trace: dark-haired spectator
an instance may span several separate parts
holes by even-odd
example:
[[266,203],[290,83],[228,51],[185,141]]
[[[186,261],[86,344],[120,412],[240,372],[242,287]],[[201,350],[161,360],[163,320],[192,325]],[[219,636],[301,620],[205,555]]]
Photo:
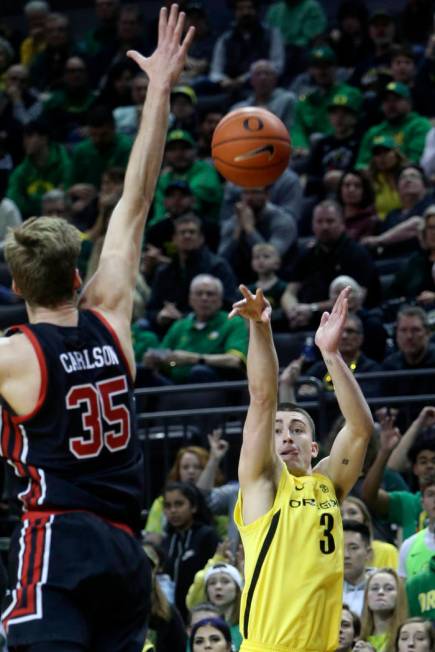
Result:
[[97,93],[90,88],[87,64],[83,58],[75,56],[67,59],[65,66],[62,86],[50,94],[44,103],[44,117],[53,127],[53,136],[62,142],[72,143],[82,140],[82,129],[86,122],[87,113],[95,101]]
[[[362,485],[362,499],[374,514],[401,527],[405,539],[411,536],[425,527],[426,514],[421,504],[421,492],[413,493],[409,491],[386,491],[380,488],[385,467],[393,450],[400,440],[400,433],[396,427],[388,430],[380,429],[380,447],[374,460],[367,472]],[[435,437],[432,431],[427,431],[420,434],[409,451],[408,456],[412,466],[412,471],[420,488],[435,471]]]
[[390,68],[392,81],[402,83],[409,87],[415,111],[422,115],[430,118],[433,114],[433,108],[435,96],[435,92],[432,88],[431,81],[432,77],[428,70],[428,59],[424,59],[417,64],[417,56],[414,50],[410,47],[406,45],[394,45],[391,51]]
[[26,19],[28,35],[23,40],[20,45],[20,63],[24,66],[29,67],[36,56],[44,50],[46,46],[46,37],[45,32],[46,24],[50,11],[49,3],[44,0],[31,0],[24,5],[24,14]]
[[351,652],[354,644],[359,635],[361,626],[360,619],[356,613],[350,609],[350,608],[347,604],[343,604],[342,612],[339,635],[339,646],[334,652]]
[[195,210],[202,216],[206,217],[209,222],[217,222],[222,199],[222,186],[215,168],[210,163],[196,159],[196,144],[191,134],[185,130],[174,129],[168,133],[165,150],[164,166],[158,181],[154,197],[154,211],[151,225],[164,217],[165,211],[163,200],[166,187],[174,180],[179,179],[187,181],[196,199]]
[[414,163],[418,163],[423,152],[426,135],[431,127],[430,121],[412,110],[412,103],[410,90],[405,84],[398,82],[388,82],[382,93],[382,110],[385,118],[383,122],[370,128],[363,138],[358,156],[357,168],[367,168],[369,163],[371,151],[373,146],[374,139],[379,136],[392,137],[405,157]]
[[47,124],[41,121],[35,121],[27,124],[24,128],[23,143],[24,141],[25,158],[13,171],[10,176],[6,195],[16,203],[24,219],[40,215],[42,195],[49,190],[56,188],[67,188],[71,180],[71,161],[65,148],[49,138],[49,129]]
[[224,91],[235,100],[242,89],[246,88],[251,64],[260,59],[269,59],[275,67],[278,76],[283,72],[285,55],[283,42],[280,32],[277,28],[268,27],[260,21],[259,0],[234,0],[233,4],[235,19],[234,25],[220,36],[216,42],[210,68],[210,78],[213,82],[217,82]]
[[219,254],[229,262],[234,271],[239,282],[249,283],[255,280],[255,274],[251,268],[252,250],[255,244],[264,243],[270,243],[275,247],[281,257],[282,269],[289,271],[296,248],[297,234],[296,219],[268,200],[268,192],[266,187],[258,187],[256,188],[246,188],[242,190],[240,201],[236,203],[234,213],[231,218],[224,221],[222,227]]
[[187,3],[185,8],[186,18],[185,26],[186,32],[190,26],[195,27],[195,33],[193,41],[189,49],[185,68],[182,73],[180,81],[183,83],[193,84],[203,78],[209,71],[210,63],[216,38],[211,27],[208,15],[205,7],[201,1],[193,1]]
[[191,281],[189,289],[189,302],[192,312],[185,317],[179,319],[172,324],[162,340],[159,351],[148,351],[145,355],[145,363],[152,367],[161,369],[165,376],[175,383],[190,383],[215,382],[240,379],[244,374],[248,342],[248,332],[242,319],[228,320],[226,312],[222,310],[223,304],[223,285],[219,279],[208,274],[200,274]]
[[348,69],[353,70],[358,63],[367,57],[370,52],[370,41],[368,35],[368,10],[365,3],[361,0],[342,0],[338,8],[337,15],[337,24],[333,29],[330,35],[330,39],[334,50],[337,56],[338,65]]
[[174,223],[174,230],[173,243],[176,250],[176,254],[171,262],[158,268],[153,280],[151,297],[147,307],[147,315],[160,331],[166,331],[169,325],[187,313],[189,309],[189,290],[192,279],[200,274],[209,274],[221,280],[224,289],[223,298],[226,305],[231,305],[235,299],[236,281],[232,270],[226,260],[212,253],[204,244],[200,219],[192,214],[187,214],[178,218]]
[[344,542],[344,576],[343,601],[356,616],[361,616],[363,608],[365,587],[367,582],[367,578],[370,572],[367,568],[367,564],[370,559],[372,554],[371,541],[371,536],[369,528],[366,524],[351,520],[343,520]]
[[297,101],[295,115],[295,121],[292,133],[292,142],[296,151],[307,153],[310,148],[312,137],[316,134],[324,135],[332,132],[329,109],[333,96],[351,94],[356,103],[361,97],[359,90],[351,87],[347,84],[338,82],[336,74],[336,55],[329,46],[317,46],[310,51],[308,64],[310,72],[316,82],[317,87]]
[[202,652],[212,646],[216,643],[221,652],[231,652],[233,649],[230,629],[226,622],[220,618],[210,618],[209,617],[197,622],[193,628],[190,638],[190,649],[194,652]]
[[199,118],[197,142],[197,156],[200,160],[204,160],[209,163],[212,163],[211,152],[211,144],[214,132],[218,124],[224,115],[224,109],[220,106],[209,105],[207,108],[202,111]]
[[361,97],[359,91],[349,88],[337,93],[331,98],[328,106],[329,118],[331,125],[332,133],[319,138],[313,145],[306,165],[304,169],[307,179],[305,190],[305,195],[313,195],[319,199],[323,198],[326,192],[335,192],[345,170],[352,168],[356,160],[361,138],[361,133],[357,127],[361,106]]
[[90,184],[99,189],[102,175],[108,168],[115,167],[126,168],[131,148],[132,140],[128,135],[116,134],[112,112],[107,106],[95,106],[88,112],[87,123],[89,136],[74,147],[72,154],[73,169],[72,178],[72,184],[83,183]]
[[98,54],[103,50],[111,46],[116,38],[117,30],[117,23],[119,8],[119,0],[94,0],[95,22],[95,26],[85,34],[84,38],[80,45],[81,49],[87,57],[92,57]]
[[32,62],[30,69],[30,78],[33,86],[42,91],[51,91],[61,87],[63,79],[65,64],[68,58],[74,54],[73,42],[70,31],[70,23],[67,15],[58,13],[50,13],[47,19],[45,32],[46,34],[46,46],[43,51],[36,55]]
[[166,256],[174,256],[176,249],[173,242],[174,230],[174,222],[181,216],[193,212],[195,199],[188,183],[182,180],[174,180],[165,188],[164,199],[165,215],[163,219],[148,227],[146,231],[146,244],[156,248]]
[[316,38],[320,36],[325,30],[327,25],[326,16],[321,4],[316,0],[280,0],[271,5],[266,14],[266,23],[272,27],[279,29],[282,35],[286,50],[286,64],[284,72],[287,81],[289,81],[304,68],[304,59],[305,49],[313,44]]
[[196,137],[198,124],[197,105],[198,101],[197,96],[193,88],[187,85],[181,85],[173,88],[171,92],[170,109],[170,117],[169,119],[170,129],[185,129]]
[[329,286],[338,273],[352,276],[366,292],[365,307],[372,307],[378,304],[380,296],[379,278],[372,260],[365,248],[346,234],[344,215],[339,204],[332,200],[324,200],[314,208],[312,226],[315,239],[313,244],[302,251],[298,257],[291,273],[289,286],[284,299],[284,308],[292,328],[301,328],[317,323],[322,311],[331,309],[331,304],[329,297]]
[[132,61],[126,58],[115,62],[108,68],[107,73],[101,83],[98,101],[103,105],[110,107],[112,110],[122,106],[131,106],[132,102],[131,86],[133,78],[136,74],[136,70]]
[[43,105],[38,92],[29,85],[29,76],[27,68],[20,64],[14,64],[8,68],[5,77],[5,88],[0,94],[0,118],[5,127],[11,118],[21,125],[24,125],[31,121],[39,118],[43,109]]
[[378,219],[374,205],[374,192],[370,181],[365,174],[360,171],[352,169],[344,173],[340,181],[337,192],[337,198],[343,209],[345,220],[346,233],[352,238],[356,240],[361,240],[364,236],[371,235],[375,231],[378,221]]
[[422,305],[429,307],[435,305],[435,276],[434,272],[435,258],[435,205],[430,205],[423,214],[423,219],[420,248],[407,258],[396,272],[392,281],[386,292],[387,298],[394,298],[403,297],[407,300],[415,300]]
[[370,41],[370,50],[368,54],[357,61],[350,83],[362,88],[364,90],[369,89],[372,84],[379,82],[380,78],[387,72],[390,61],[391,50],[396,37],[396,27],[394,19],[388,10],[379,6],[370,13],[368,24],[368,33]]
[[141,73],[134,76],[131,82],[131,89],[132,105],[128,106],[121,106],[114,109],[113,113],[115,124],[116,132],[130,136],[134,136],[137,132],[143,105],[146,97],[148,86],[148,79],[145,74]]
[[254,62],[250,68],[250,84],[254,91],[244,100],[233,105],[230,110],[251,106],[258,106],[266,108],[280,118],[290,132],[294,119],[294,115],[296,100],[296,96],[290,91],[278,86],[278,75],[272,62],[264,59]]

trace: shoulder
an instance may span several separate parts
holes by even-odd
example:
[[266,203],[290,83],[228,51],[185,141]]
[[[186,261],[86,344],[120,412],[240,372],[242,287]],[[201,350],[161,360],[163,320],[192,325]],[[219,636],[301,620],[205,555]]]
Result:
[[386,370],[395,370],[403,367],[404,365],[403,357],[401,351],[396,352],[391,354],[385,358],[382,364],[382,368]]

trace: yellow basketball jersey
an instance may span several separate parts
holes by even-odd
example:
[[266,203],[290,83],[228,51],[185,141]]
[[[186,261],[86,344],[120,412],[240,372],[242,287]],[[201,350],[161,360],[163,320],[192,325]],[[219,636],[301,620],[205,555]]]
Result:
[[329,478],[320,474],[298,477],[292,476],[284,465],[274,503],[270,511],[249,525],[243,525],[241,492],[236,505],[234,517],[242,538],[245,555],[245,583],[241,604],[240,629],[244,639],[240,652],[326,652],[337,649],[342,606],[343,578],[343,534],[340,510],[334,487]]

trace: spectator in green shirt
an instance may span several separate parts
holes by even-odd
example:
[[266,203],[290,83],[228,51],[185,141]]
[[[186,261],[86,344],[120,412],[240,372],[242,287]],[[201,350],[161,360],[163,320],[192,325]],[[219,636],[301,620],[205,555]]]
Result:
[[193,279],[190,288],[189,301],[193,311],[190,315],[174,323],[166,334],[161,344],[162,351],[145,354],[145,364],[157,369],[161,368],[166,376],[174,383],[212,382],[239,378],[243,375],[248,343],[248,333],[244,320],[239,317],[229,320],[226,312],[222,310],[223,296],[223,286],[219,279],[207,274],[200,274]]
[[49,126],[40,119],[27,124],[24,129],[24,148],[26,156],[10,175],[6,196],[16,203],[24,219],[40,215],[41,207],[41,198],[47,192],[56,188],[64,188],[69,185],[71,176],[71,162],[65,147],[51,140],[49,136]]
[[435,623],[435,554],[429,562],[428,569],[409,579],[406,583],[406,589],[408,600],[410,615],[414,617],[422,617]]
[[412,101],[409,87],[399,82],[389,82],[382,93],[382,110],[385,117],[384,121],[368,130],[363,139],[360,148],[357,161],[357,168],[363,169],[368,167],[371,157],[373,141],[376,137],[383,136],[392,137],[405,157],[411,162],[418,163],[423,153],[426,136],[431,127],[430,121],[412,110]]
[[89,111],[87,124],[90,136],[74,147],[72,155],[73,167],[72,184],[83,183],[91,184],[98,189],[100,187],[102,175],[106,169],[116,167],[126,168],[132,144],[131,136],[116,134],[113,116],[111,110],[103,106],[96,106]]
[[222,186],[217,172],[211,164],[196,158],[196,144],[191,134],[184,130],[176,129],[169,132],[167,139],[165,151],[165,166],[159,178],[154,198],[154,214],[149,226],[164,218],[165,214],[164,197],[167,186],[175,179],[182,179],[188,183],[196,200],[195,211],[198,215],[209,221],[217,222],[223,195]]

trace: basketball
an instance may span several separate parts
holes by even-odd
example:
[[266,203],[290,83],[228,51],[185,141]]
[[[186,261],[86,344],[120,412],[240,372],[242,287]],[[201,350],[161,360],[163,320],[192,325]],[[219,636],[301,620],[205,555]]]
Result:
[[260,187],[273,183],[282,173],[288,165],[291,149],[291,145],[289,133],[286,127],[280,119],[268,110],[256,107],[246,107],[230,112],[220,121],[214,132],[212,140],[212,157],[217,170],[228,180],[242,187]]

